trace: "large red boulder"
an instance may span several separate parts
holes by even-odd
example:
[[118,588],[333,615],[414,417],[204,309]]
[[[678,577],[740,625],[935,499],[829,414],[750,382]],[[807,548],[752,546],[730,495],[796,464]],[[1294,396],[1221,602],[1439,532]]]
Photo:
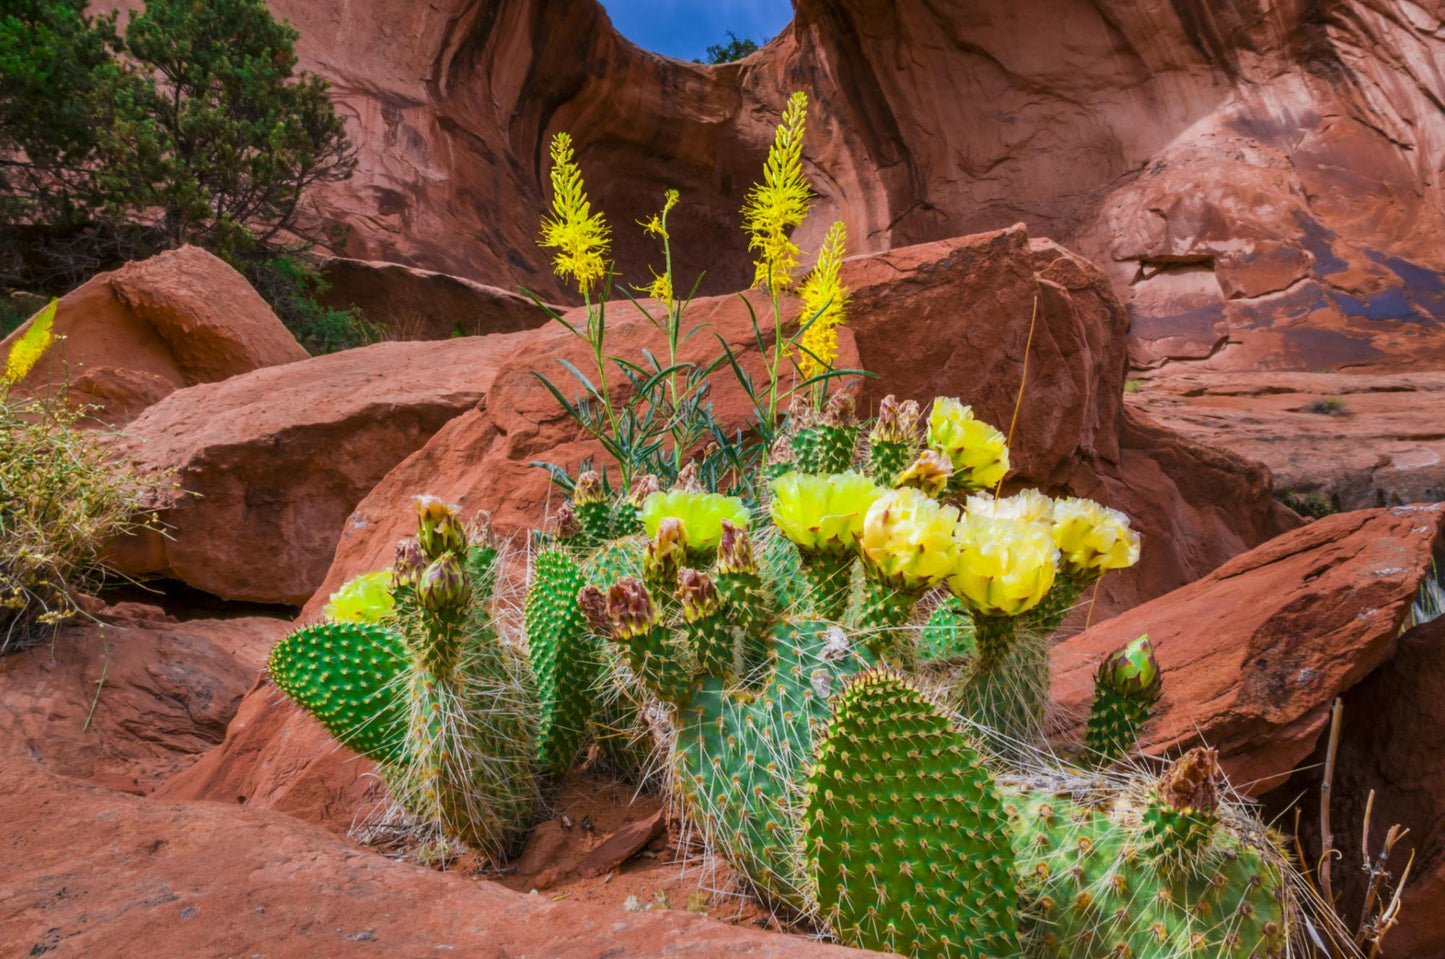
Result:
[[[959,396],[984,418],[1007,428],[1019,396],[1026,344],[1032,339],[1013,449],[1014,483],[1098,497],[1134,516],[1144,535],[1148,560],[1138,571],[1116,578],[1099,598],[1101,615],[1175,588],[1298,521],[1271,501],[1267,470],[1239,458],[1195,444],[1123,411],[1126,318],[1100,272],[1048,240],[1030,240],[1022,226],[1006,230],[848,259],[841,274],[853,300],[839,366],[858,364],[880,375],[860,386],[865,413],[888,391],[926,401],[937,395]],[[555,324],[526,335],[504,363],[484,402],[449,423],[373,488],[344,525],[335,561],[306,611],[311,615],[347,577],[387,564],[394,543],[415,522],[405,503],[423,491],[456,501],[468,510],[490,510],[501,527],[513,530],[542,524],[562,499],[533,461],[545,460],[572,468],[597,452],[532,372],[544,372],[571,390],[559,358],[590,369],[586,346]],[[686,316],[728,340],[755,374],[759,364],[747,307],[738,296],[695,299]],[[608,341],[619,352],[661,349],[660,335],[628,305],[611,304],[608,313]],[[741,426],[748,411],[740,390],[724,370],[712,397],[724,425]],[[685,359],[711,358],[716,342],[706,333],[687,342]],[[771,328],[761,296],[753,291],[745,296]]]
[[679,909],[625,910],[618,904],[582,904],[514,892],[460,869],[445,872],[380,856],[290,816],[265,810],[134,797],[55,775],[21,760],[0,756],[0,847],[6,850],[0,949],[4,956],[298,956],[365,955],[404,957],[453,952],[474,956],[539,956],[590,959],[604,953],[756,959],[838,959],[869,954],[723,923]]
[[[26,390],[67,387],[73,400],[99,405],[98,415],[112,424],[123,423],[174,390],[198,384],[216,382],[249,371],[308,359],[308,354],[240,274],[220,259],[197,247],[186,246],[100,274],[60,299],[52,331],[65,338],[51,349],[21,385]],[[0,356],[8,355],[10,345],[30,327],[27,322],[0,345]]]
[[131,575],[169,577],[224,598],[291,604],[303,603],[322,581],[339,535],[352,509],[393,466],[422,445],[449,420],[481,401],[519,334],[428,342],[386,342],[173,392],[129,425],[115,452],[149,474],[172,471],[173,485],[147,503],[170,529],[115,544],[112,562]]
[[1163,693],[1141,743],[1148,752],[1177,752],[1205,743],[1216,748],[1234,786],[1256,796],[1280,785],[1315,748],[1333,700],[1391,657],[1445,527],[1445,503],[1338,514],[1280,536],[1231,560],[1200,580],[1121,614],[1057,645],[1053,651],[1053,698],[1066,724],[1077,730],[1091,700],[1095,670],[1104,657],[1142,634],[1151,636],[1164,677]]

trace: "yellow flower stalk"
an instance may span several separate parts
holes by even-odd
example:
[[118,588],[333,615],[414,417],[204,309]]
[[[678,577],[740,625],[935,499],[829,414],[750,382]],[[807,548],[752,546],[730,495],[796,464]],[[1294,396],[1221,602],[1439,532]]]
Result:
[[847,289],[839,282],[839,270],[845,250],[846,226],[839,220],[829,228],[819,252],[816,264],[802,286],[800,293],[802,304],[800,323],[809,323],[799,340],[799,371],[806,379],[830,370],[838,354],[838,328],[846,321]]
[[806,552],[840,554],[853,549],[863,532],[865,518],[870,507],[884,491],[868,478],[856,472],[848,472],[826,476],[789,472],[770,481],[773,494],[770,510],[775,526],[788,538]]
[[712,549],[720,543],[722,535],[722,523],[726,521],[738,527],[746,528],[748,524],[748,510],[741,499],[720,494],[675,489],[650,493],[643,501],[640,513],[646,535],[654,538],[666,518],[675,518],[681,521],[688,546],[694,549]]
[[575,280],[584,295],[605,276],[609,244],[609,229],[601,212],[592,212],[580,169],[576,163],[570,135],[560,132],[554,135],[550,145],[552,200],[552,216],[543,218],[539,246],[557,250],[553,257],[554,269],[558,276]]
[[12,346],[7,359],[2,385],[13,385],[26,377],[53,343],[53,325],[59,300],[52,300],[32,321],[29,328]]
[[975,418],[971,409],[954,398],[936,397],[930,415],[927,445],[949,459],[954,469],[951,488],[993,488],[1009,471],[1009,460],[1006,436],[993,426]]
[[798,266],[799,249],[790,238],[790,231],[806,219],[813,195],[802,169],[801,155],[807,108],[806,94],[795,92],[790,98],[775,133],[775,139],[765,163],[762,182],[753,186],[747,195],[743,209],[745,231],[750,235],[749,248],[757,253],[754,284],[776,292],[786,289],[792,282],[792,272]]
[[670,235],[667,225],[668,214],[675,206],[679,199],[679,192],[673,188],[665,191],[663,209],[643,221],[638,221],[647,235],[658,237],[662,242],[665,260],[664,271],[660,275],[652,269],[653,279],[647,287],[633,287],[648,296],[661,302],[666,310],[671,311],[674,295],[671,274]]
[[1018,616],[1038,604],[1053,585],[1058,565],[1058,553],[1049,529],[1041,524],[995,518],[967,513],[955,531],[959,560],[948,582],[951,589],[972,612],[986,616]]
[[1083,579],[1095,578],[1110,570],[1126,568],[1137,563],[1140,552],[1140,539],[1138,533],[1132,529],[1127,515],[1087,499],[1070,498],[1055,501],[1052,534],[1063,561],[1074,574]]
[[960,517],[957,508],[940,504],[917,489],[904,488],[888,491],[873,502],[864,519],[861,552],[865,561],[880,578],[896,587],[911,588],[927,588],[943,583],[957,566],[957,546],[953,535]]
[[1054,500],[1035,489],[1027,489],[1008,497],[995,497],[986,493],[977,493],[967,496],[965,507],[967,513],[1001,519],[1043,524],[1047,528],[1052,528],[1054,512]]

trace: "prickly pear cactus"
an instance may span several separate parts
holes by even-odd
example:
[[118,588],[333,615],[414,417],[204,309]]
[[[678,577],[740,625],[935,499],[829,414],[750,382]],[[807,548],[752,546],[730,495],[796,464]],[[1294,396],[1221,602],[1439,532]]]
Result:
[[868,435],[868,471],[873,480],[881,486],[889,488],[899,485],[900,476],[917,458],[921,445],[919,423],[920,411],[917,403],[912,400],[899,401],[891,393],[880,402],[877,418]]
[[527,683],[525,666],[500,642],[489,609],[497,556],[485,530],[463,530],[455,508],[432,497],[417,497],[418,537],[400,543],[392,572],[394,607],[382,622],[372,625],[323,624],[299,629],[273,648],[268,664],[278,685],[343,741],[379,762],[390,792],[429,844],[459,841],[494,859],[505,857],[529,825],[536,798],[535,697]]
[[847,944],[904,955],[1003,959],[1017,955],[1018,920],[1014,857],[1004,812],[992,777],[963,735],[954,729],[946,716],[903,678],[885,671],[872,671],[853,680],[834,698],[826,733],[820,736],[806,789],[804,825],[810,891],[830,929]]
[[1149,639],[1146,634],[1105,659],[1096,676],[1095,695],[1086,726],[1085,747],[1088,760],[1103,766],[1128,756],[1136,746],[1143,727],[1159,694],[1162,677]]
[[859,431],[854,415],[854,399],[850,393],[837,393],[829,400],[823,411],[818,412],[805,402],[797,404],[790,415],[792,422],[791,447],[796,471],[806,474],[830,474],[841,473],[852,468],[857,451]]
[[950,595],[935,607],[921,629],[919,640],[919,660],[924,663],[973,656],[977,648],[973,621],[957,598]]
[[1194,955],[1267,959],[1286,956],[1293,904],[1286,876],[1288,862],[1276,839],[1256,821],[1237,810],[1224,810],[1217,794],[1218,767],[1214,752],[1198,748],[1180,759],[1159,781],[1095,794],[1089,802],[1075,798],[1088,791],[1077,787],[1051,792],[1038,788],[1009,797],[1007,804],[1022,884],[1026,955],[1064,959],[1099,959],[1118,956],[1165,959]]

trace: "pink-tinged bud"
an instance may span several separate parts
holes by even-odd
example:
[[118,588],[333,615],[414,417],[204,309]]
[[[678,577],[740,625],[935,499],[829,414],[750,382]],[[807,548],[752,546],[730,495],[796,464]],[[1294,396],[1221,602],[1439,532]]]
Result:
[[428,563],[419,543],[413,538],[404,538],[396,544],[392,568],[393,583],[394,587],[405,587],[416,588],[420,581],[421,575]]
[[785,435],[779,437],[773,444],[769,450],[768,461],[770,465],[778,467],[791,466],[796,460],[796,454],[792,444],[790,436]]
[[607,598],[596,585],[588,585],[579,590],[577,598],[579,608],[594,634],[601,636],[612,636],[612,624],[607,612]]
[[678,517],[664,517],[659,523],[656,535],[646,548],[644,559],[644,570],[650,578],[671,582],[682,563],[687,544],[687,539],[682,520]]
[[905,443],[916,442],[921,438],[920,425],[920,408],[915,400],[898,401],[894,395],[890,394],[880,402],[877,419],[870,433],[870,441],[876,443]]
[[700,493],[705,491],[701,483],[699,475],[699,468],[696,461],[689,461],[681,469],[671,489],[678,491],[695,492]]
[[606,612],[615,636],[623,640],[645,635],[657,625],[657,613],[649,593],[643,583],[634,578],[625,578],[614,584],[607,593]]
[[564,539],[569,539],[581,533],[581,527],[572,504],[568,502],[563,504],[559,509],[557,515],[558,527],[558,535]]
[[946,487],[953,474],[952,465],[946,457],[931,449],[924,449],[910,466],[898,477],[896,485],[900,487],[910,487],[918,489],[931,497],[938,497]]
[[825,406],[822,417],[822,422],[828,426],[841,427],[852,426],[855,422],[856,399],[852,392],[839,392],[831,396]]
[[1217,783],[1221,776],[1217,749],[1196,747],[1174,762],[1161,779],[1157,788],[1158,800],[1173,809],[1209,815],[1214,813],[1218,806]]
[[1161,674],[1150,639],[1145,635],[1107,657],[1100,666],[1097,681],[1118,695],[1141,700],[1152,700],[1157,694],[1161,685]]
[[458,558],[453,553],[447,553],[431,563],[422,574],[417,593],[423,607],[434,612],[442,612],[456,609],[463,603],[466,587],[466,576]]
[[722,600],[712,580],[706,573],[690,568],[684,568],[679,572],[677,595],[680,601],[683,617],[686,622],[691,623],[714,614],[721,608]]
[[726,575],[755,574],[758,570],[748,530],[727,520],[721,522],[721,538],[717,554],[717,568],[719,573]]
[[580,474],[575,483],[572,495],[572,502],[578,506],[603,502],[608,498],[601,474],[594,470],[589,470]]
[[497,548],[497,537],[492,524],[492,515],[486,511],[479,511],[465,525],[464,529],[466,543],[470,546],[477,546],[487,548]]
[[463,552],[467,544],[465,531],[459,519],[459,508],[434,496],[420,494],[413,499],[418,517],[417,541],[428,558],[435,559],[448,552]]
[[659,478],[652,474],[643,474],[635,478],[626,498],[626,502],[633,507],[640,508],[647,497],[653,493],[661,491]]

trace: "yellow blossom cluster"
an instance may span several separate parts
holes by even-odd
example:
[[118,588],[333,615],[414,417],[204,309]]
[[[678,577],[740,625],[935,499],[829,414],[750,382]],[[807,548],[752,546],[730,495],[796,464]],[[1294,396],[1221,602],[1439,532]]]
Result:
[[573,279],[583,293],[589,292],[606,274],[606,255],[609,249],[609,229],[601,212],[593,212],[574,153],[570,135],[558,132],[550,144],[552,201],[552,215],[543,218],[540,246],[558,251],[554,254],[554,269],[558,276]]
[[721,541],[723,520],[744,528],[748,525],[748,510],[741,499],[720,494],[679,489],[651,493],[643,500],[640,515],[648,538],[655,538],[664,520],[674,518],[680,521],[688,546],[694,549],[714,549]]

